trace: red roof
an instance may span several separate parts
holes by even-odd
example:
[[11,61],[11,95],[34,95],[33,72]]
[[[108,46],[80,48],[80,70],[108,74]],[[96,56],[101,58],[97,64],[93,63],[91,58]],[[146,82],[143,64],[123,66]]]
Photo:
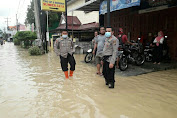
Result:
[[67,16],[68,25],[72,25],[72,17],[73,17],[73,24],[76,25],[81,25],[81,23],[79,19],[78,20],[77,16],[71,16]]
[[[81,25],[73,25],[73,26],[68,24],[68,29],[71,30],[72,30],[72,26],[73,28],[73,30],[85,30],[92,29],[99,28],[99,23],[92,22],[94,23],[90,23]],[[61,29],[61,30],[66,28],[66,25],[65,24],[61,24],[60,26],[55,29]]]
[[81,25],[79,29],[82,30],[90,29],[95,28],[99,28],[99,23],[94,22],[90,23]]
[[[86,24],[84,24],[82,25],[80,21],[77,17],[78,16],[67,16],[68,20],[68,29],[70,30],[74,29],[72,30],[86,30],[90,29],[99,28],[99,23],[94,22]],[[60,30],[65,29],[66,29],[66,25],[65,24],[61,24],[61,23],[63,19],[62,17],[59,25],[56,29],[62,29]],[[72,17],[73,19],[73,27],[72,24]]]
[[[66,25],[65,24],[61,24],[60,26],[55,29],[66,29]],[[80,25],[73,25],[73,30],[79,30]],[[68,29],[72,30],[72,25],[68,25]]]

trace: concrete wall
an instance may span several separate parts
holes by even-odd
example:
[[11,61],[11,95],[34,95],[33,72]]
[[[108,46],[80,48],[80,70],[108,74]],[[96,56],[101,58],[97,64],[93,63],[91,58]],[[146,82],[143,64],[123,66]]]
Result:
[[[76,11],[76,9],[73,13],[73,16],[77,16],[81,22],[82,24],[86,24],[91,22],[95,22],[99,23],[99,11],[95,11],[87,13],[86,13],[83,11]],[[72,16],[72,12],[69,10],[71,10],[80,6],[84,4],[85,4],[85,0],[75,0],[74,2],[68,5],[68,16]]]

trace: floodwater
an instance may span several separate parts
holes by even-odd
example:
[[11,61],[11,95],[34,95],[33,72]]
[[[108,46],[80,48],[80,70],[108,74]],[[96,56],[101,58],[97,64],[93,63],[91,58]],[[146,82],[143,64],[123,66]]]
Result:
[[13,45],[13,43],[7,43],[0,47],[0,118],[177,118],[177,70],[162,71],[138,76],[126,77],[122,77],[116,74],[116,82],[115,89],[110,89],[104,84],[104,80],[102,77],[95,75],[96,67],[83,63],[84,55],[75,55],[77,63],[76,70],[74,77],[67,80],[64,79],[64,75],[61,69],[58,57],[52,52],[48,53],[47,55],[37,56],[29,56],[28,51],[19,47]]

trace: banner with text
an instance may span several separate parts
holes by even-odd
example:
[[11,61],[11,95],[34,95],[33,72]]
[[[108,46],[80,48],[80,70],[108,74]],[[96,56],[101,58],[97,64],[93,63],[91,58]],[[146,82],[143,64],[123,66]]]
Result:
[[[134,6],[140,6],[140,0],[110,0],[110,10],[111,12],[114,11],[122,9],[127,8]],[[100,5],[100,9],[99,14],[103,14],[107,13],[107,0],[103,1]]]
[[50,11],[61,12],[65,12],[65,0],[41,0],[41,10]]

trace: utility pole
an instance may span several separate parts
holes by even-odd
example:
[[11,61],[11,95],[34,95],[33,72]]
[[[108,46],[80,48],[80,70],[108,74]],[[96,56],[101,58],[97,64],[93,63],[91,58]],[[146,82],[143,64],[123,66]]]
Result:
[[66,17],[65,15],[66,19],[66,29],[68,32],[68,28],[67,15],[67,0],[65,0],[65,13]]
[[107,0],[107,27],[110,27],[110,0]]
[[5,21],[7,24],[7,31],[8,29],[8,23],[10,22],[9,19],[11,19],[7,17],[6,19],[5,17],[6,21]]
[[49,21],[48,16],[48,11],[46,11],[47,19],[47,27],[46,40],[46,53],[48,53],[48,47],[49,35],[49,25],[48,27],[49,22],[48,19]]
[[16,16],[16,29],[18,32],[18,24],[17,13]]
[[38,0],[34,0],[34,10],[35,18],[35,22],[37,34],[37,38],[40,39],[41,39],[41,31],[40,20],[39,13]]
[[73,31],[73,10],[72,13],[72,41],[74,37],[73,34],[74,36]]

